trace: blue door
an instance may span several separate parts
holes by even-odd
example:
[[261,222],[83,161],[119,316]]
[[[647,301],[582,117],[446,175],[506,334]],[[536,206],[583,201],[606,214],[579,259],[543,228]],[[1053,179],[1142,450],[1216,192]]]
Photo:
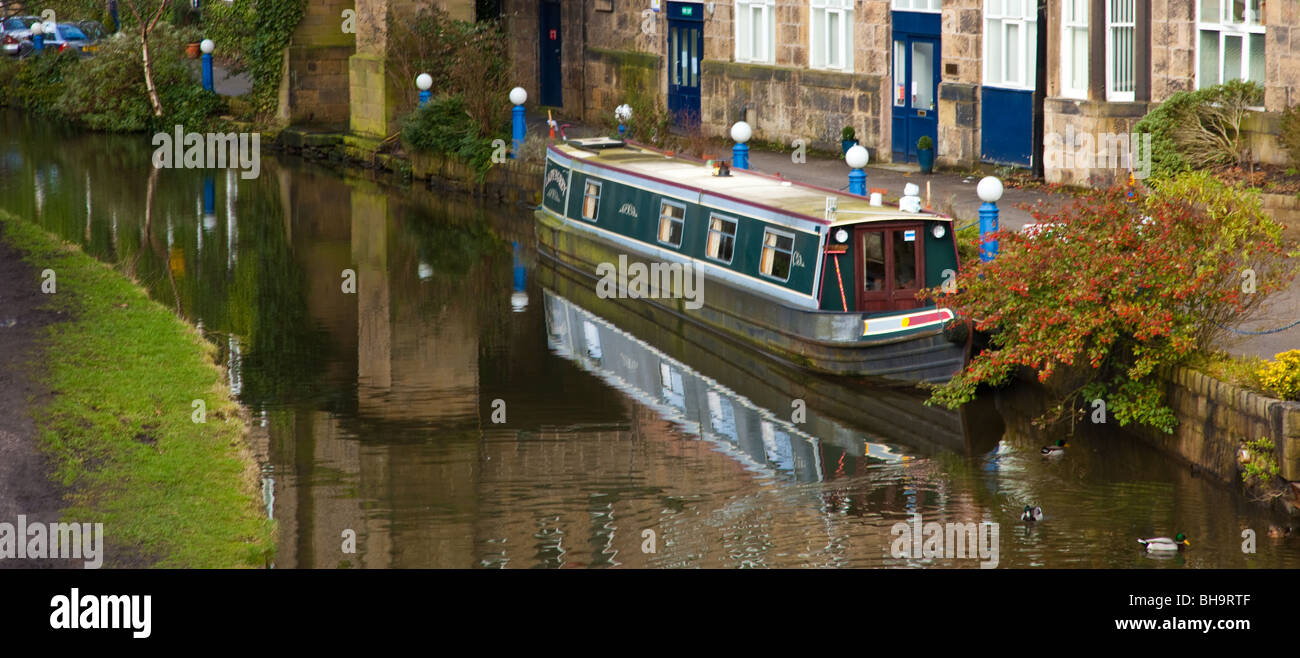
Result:
[[981,157],[983,161],[998,164],[1031,167],[1033,158],[1033,91],[982,86],[981,114],[982,118],[981,135]]
[[703,5],[698,3],[680,2],[668,2],[668,108],[678,126],[694,126],[700,123],[700,74],[703,46]]
[[900,162],[915,161],[917,140],[924,135],[937,143],[938,114],[937,109],[938,86],[940,79],[941,42],[939,14],[907,12],[893,12],[892,73],[891,99],[892,111],[892,148],[894,160]]
[[553,0],[540,0],[539,11],[539,21],[540,43],[539,62],[540,66],[539,77],[540,96],[539,101],[542,106],[562,107],[561,38],[561,4]]

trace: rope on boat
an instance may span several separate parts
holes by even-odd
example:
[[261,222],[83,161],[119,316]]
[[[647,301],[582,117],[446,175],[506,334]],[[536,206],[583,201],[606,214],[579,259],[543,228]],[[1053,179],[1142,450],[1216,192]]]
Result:
[[1283,327],[1276,329],[1261,331],[1256,331],[1240,330],[1220,325],[1220,327],[1229,331],[1242,335],[1266,335],[1279,333],[1290,329],[1300,325],[1300,319]]
[[837,277],[837,282],[839,283],[839,287],[843,310],[847,313],[847,303],[843,284],[839,261],[839,254],[835,254],[835,261]]

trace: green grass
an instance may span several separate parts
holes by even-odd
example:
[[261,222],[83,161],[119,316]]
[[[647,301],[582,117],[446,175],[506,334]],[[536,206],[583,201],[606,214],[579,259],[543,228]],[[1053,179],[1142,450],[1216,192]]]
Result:
[[[57,293],[50,295],[50,307],[68,313],[68,319],[51,324],[44,338],[45,355],[32,373],[45,381],[52,395],[35,401],[33,413],[45,452],[52,458],[56,480],[72,488],[65,520],[104,523],[105,565],[186,568],[262,567],[274,554],[274,525],[262,511],[256,468],[245,439],[246,426],[223,384],[221,372],[213,363],[214,349],[194,328],[148,297],[145,291],[118,272],[29,223],[0,212],[6,240],[23,252],[38,272],[49,267],[56,272]],[[205,424],[192,422],[193,400],[203,399],[207,412]]]

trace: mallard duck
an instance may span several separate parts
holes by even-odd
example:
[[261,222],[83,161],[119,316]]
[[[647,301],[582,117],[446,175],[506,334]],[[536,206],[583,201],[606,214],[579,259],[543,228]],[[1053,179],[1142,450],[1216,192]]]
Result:
[[1187,546],[1191,546],[1184,533],[1179,533],[1172,539],[1165,537],[1158,537],[1143,539],[1138,539],[1138,542],[1145,545],[1148,552],[1175,552],[1180,550]]
[[1055,444],[1046,446],[1041,449],[1041,454],[1046,457],[1059,457],[1064,455],[1065,449],[1068,445],[1066,441],[1062,439],[1057,441]]
[[1030,506],[1026,505],[1021,516],[1021,520],[1027,522],[1034,522],[1042,520],[1044,516],[1041,507],[1035,506]]

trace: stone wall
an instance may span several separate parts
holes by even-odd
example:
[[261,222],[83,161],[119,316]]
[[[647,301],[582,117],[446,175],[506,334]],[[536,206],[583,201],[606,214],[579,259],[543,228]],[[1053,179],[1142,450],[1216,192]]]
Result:
[[1115,154],[1114,167],[1111,166],[1111,143],[1098,137],[1104,134],[1129,135],[1135,123],[1146,115],[1148,103],[1113,103],[1056,98],[1047,98],[1044,107],[1044,151],[1052,149],[1058,138],[1063,142],[1068,135],[1088,135],[1094,160],[1091,166],[1079,166],[1079,161],[1074,158],[1078,151],[1088,149],[1083,146],[1072,147],[1063,143],[1061,148],[1072,157],[1069,166],[1058,165],[1050,152],[1045,155],[1044,175],[1047,182],[1079,186],[1104,186],[1128,181],[1129,171],[1125,165],[1122,152]]
[[355,9],[354,0],[320,0],[307,4],[303,17],[293,35],[286,57],[287,73],[281,80],[281,99],[278,115],[280,119],[296,125],[328,125],[347,124],[350,114],[349,59],[355,51],[355,34],[343,32],[343,11]]
[[879,76],[728,62],[705,61],[702,76],[702,112],[706,133],[719,136],[726,135],[731,125],[742,116],[742,110],[753,110],[744,114],[753,120],[755,140],[788,143],[797,138],[807,139],[811,147],[838,151],[840,144],[840,131],[846,125],[855,125],[862,144],[869,148],[873,162],[881,151],[888,158],[888,142],[876,141],[882,132],[880,124],[882,81]]
[[1300,6],[1294,1],[1266,2],[1265,9],[1266,36],[1265,40],[1266,60],[1266,90],[1265,107],[1271,112],[1280,112],[1290,105],[1300,103]]
[[1300,403],[1271,399],[1236,387],[1190,369],[1177,368],[1168,376],[1167,399],[1180,421],[1175,433],[1170,435],[1144,430],[1139,435],[1167,451],[1177,454],[1223,482],[1239,482],[1238,450],[1240,441],[1268,437],[1274,440],[1281,476],[1290,481],[1300,480]]
[[982,82],[983,53],[982,46],[983,25],[982,14],[983,0],[945,0],[942,10],[941,79],[938,94],[939,123],[935,151],[936,162],[941,166],[955,167],[972,165],[980,162],[980,86]]
[[613,122],[613,109],[629,100],[631,94],[643,94],[653,98],[655,102],[662,106],[666,104],[662,90],[663,56],[640,52],[588,47],[585,59],[586,75],[582,81],[585,107],[590,110],[582,118],[593,126]]
[[1193,3],[1182,0],[1152,0],[1151,52],[1151,101],[1160,102],[1179,91],[1195,89],[1196,47],[1195,9]]

